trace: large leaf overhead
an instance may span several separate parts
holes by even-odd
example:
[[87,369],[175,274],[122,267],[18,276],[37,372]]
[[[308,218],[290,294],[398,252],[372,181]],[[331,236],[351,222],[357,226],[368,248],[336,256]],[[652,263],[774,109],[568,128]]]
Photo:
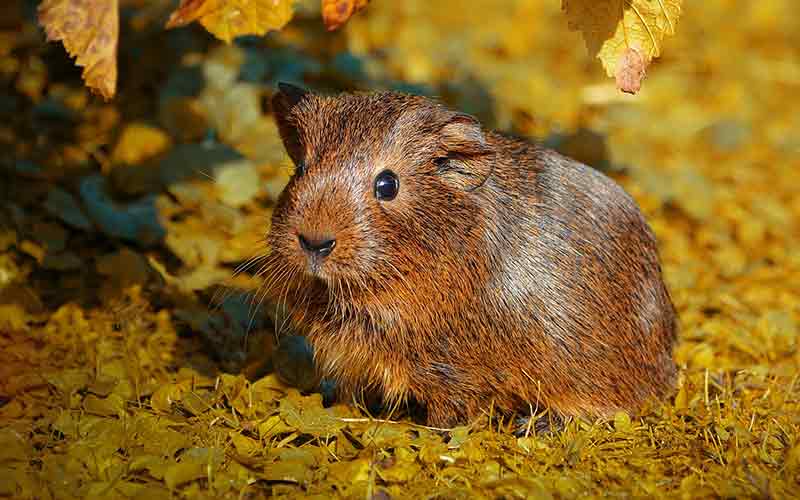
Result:
[[634,93],[638,90],[645,73],[646,68],[652,59],[660,55],[662,42],[665,36],[674,34],[677,21],[680,15],[682,0],[562,0],[562,8],[567,15],[570,28],[581,31],[589,51],[600,59],[608,75],[616,78],[618,87],[623,91]]
[[107,99],[113,97],[116,91],[117,73],[117,50],[119,29],[118,0],[44,0],[39,7],[39,21],[46,31],[48,40],[53,41],[60,40],[70,55],[76,58],[76,63],[84,68],[83,77],[87,85]]
[[[660,55],[662,42],[665,36],[673,34],[681,9],[682,0],[561,0],[570,28],[581,31],[590,52],[600,59],[608,75],[614,77],[620,90],[631,93],[637,93],[652,59]],[[39,20],[46,30],[48,39],[62,41],[69,54],[76,58],[76,63],[84,68],[83,77],[88,86],[108,99],[115,95],[117,80],[117,50],[119,30],[119,0],[43,0],[39,7]],[[270,31],[282,29],[292,18],[294,0],[181,0],[179,7],[173,12],[167,23],[168,28],[179,27],[197,21],[216,37],[228,43],[242,35],[263,35]],[[321,0],[321,12],[326,27],[331,31],[341,27],[357,12],[367,6],[370,0]]]
[[168,28],[181,26],[197,21],[218,38],[226,42],[230,42],[239,35],[264,35],[269,31],[282,29],[293,16],[293,0],[182,0],[181,4],[171,16],[167,24]]

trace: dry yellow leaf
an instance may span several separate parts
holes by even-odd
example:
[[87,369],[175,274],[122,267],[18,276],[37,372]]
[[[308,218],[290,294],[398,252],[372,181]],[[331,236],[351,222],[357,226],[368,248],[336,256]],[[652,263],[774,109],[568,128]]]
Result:
[[581,31],[589,51],[600,59],[608,75],[617,78],[618,87],[623,91],[635,93],[647,66],[652,59],[660,55],[662,41],[665,36],[674,34],[677,21],[681,11],[681,0],[562,0],[562,8],[567,15],[569,28]]
[[118,0],[43,0],[38,9],[39,21],[45,29],[49,41],[61,40],[70,55],[76,58],[76,63],[84,68],[83,77],[87,85],[101,94],[104,98],[109,99],[115,95],[117,76],[117,49],[119,29]]
[[112,159],[115,163],[133,165],[141,163],[167,150],[171,145],[171,138],[160,129],[143,123],[134,122],[129,124],[124,128],[116,145],[112,153]]
[[226,42],[232,41],[235,37],[243,35],[263,35],[269,31],[282,29],[293,16],[293,0],[182,0],[181,5],[173,13],[167,23],[167,29],[184,25],[198,20],[207,30],[218,38]]

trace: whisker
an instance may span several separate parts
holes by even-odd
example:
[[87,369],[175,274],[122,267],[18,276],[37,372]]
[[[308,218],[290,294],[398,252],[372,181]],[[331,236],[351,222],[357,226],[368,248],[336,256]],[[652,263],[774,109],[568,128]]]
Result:
[[267,274],[256,291],[250,305],[249,314],[251,326],[255,315],[266,297],[270,295],[276,283],[281,279],[283,275],[287,273],[287,265],[276,256],[271,255],[269,260],[266,260],[256,274],[256,278]]
[[[288,268],[284,278],[282,275],[283,285],[279,287],[279,291],[275,305],[275,311],[274,316],[277,320],[279,309],[281,307],[284,313],[287,311],[289,287],[292,279],[297,272],[296,269]],[[283,330],[283,326],[285,323],[285,316],[280,324],[275,324],[277,337],[280,337]]]
[[[270,257],[271,251],[257,253],[238,265],[232,272],[230,279],[234,278],[246,271],[253,266],[264,261]],[[217,311],[236,291],[233,286],[228,286],[223,284],[214,291],[210,302],[214,305],[212,310]]]
[[216,182],[216,179],[212,176],[206,172],[201,170],[197,168],[193,168],[194,172],[203,176],[207,178],[212,181]]
[[237,276],[243,272],[247,271],[249,268],[266,259],[271,255],[271,250],[266,252],[257,254],[247,259],[243,262],[238,265],[232,272],[232,276]]

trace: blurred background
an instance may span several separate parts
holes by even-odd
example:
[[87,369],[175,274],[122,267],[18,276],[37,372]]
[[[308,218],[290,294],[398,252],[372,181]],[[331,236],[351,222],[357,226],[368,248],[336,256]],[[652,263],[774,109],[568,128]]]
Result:
[[[797,187],[800,153],[800,19],[791,0],[685,2],[675,36],[667,37],[637,96],[622,94],[588,51],[580,34],[569,29],[559,0],[434,2],[374,0],[336,32],[326,31],[317,2],[298,2],[295,17],[282,31],[225,45],[196,24],[164,31],[174,1],[122,1],[117,97],[107,102],[89,92],[61,43],[48,43],[35,18],[37,2],[7,0],[0,7],[0,350],[0,416],[37,446],[32,455],[53,448],[31,428],[51,426],[63,409],[86,408],[85,396],[95,394],[89,413],[119,415],[106,397],[118,390],[122,401],[152,397],[158,387],[190,378],[243,373],[252,379],[268,372],[275,347],[274,314],[251,306],[250,297],[259,284],[247,271],[232,278],[237,267],[263,252],[271,207],[291,172],[269,109],[269,98],[278,81],[292,82],[322,92],[390,89],[438,97],[452,107],[477,115],[486,126],[531,137],[597,168],[618,180],[638,201],[658,237],[666,279],[682,321],[676,357],[684,372],[674,411],[697,412],[694,423],[717,422],[716,460],[677,443],[674,453],[684,458],[682,473],[655,485],[666,490],[726,494],[787,493],[797,480],[786,468],[800,466],[797,413],[798,329],[800,318],[800,200]],[[714,474],[746,465],[751,477],[726,490],[713,481]],[[13,468],[29,475],[6,487],[17,493],[34,491],[41,465]],[[708,404],[715,396],[744,412],[713,415]],[[80,494],[91,472],[85,468],[63,479]],[[735,439],[764,448],[746,460]],[[748,424],[748,418],[770,414],[778,424]],[[86,384],[101,377],[111,389],[86,390]],[[69,370],[94,367],[85,377]],[[53,390],[64,397],[44,402]],[[623,478],[617,488],[635,488]]]

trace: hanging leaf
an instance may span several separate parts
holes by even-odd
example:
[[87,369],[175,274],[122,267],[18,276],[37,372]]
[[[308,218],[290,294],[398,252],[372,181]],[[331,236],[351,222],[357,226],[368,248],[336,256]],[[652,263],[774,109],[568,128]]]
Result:
[[562,9],[566,12],[570,29],[581,31],[589,52],[600,59],[608,75],[616,78],[618,88],[625,92],[634,93],[638,91],[647,67],[652,59],[660,55],[662,42],[665,36],[674,34],[677,21],[681,12],[681,0],[562,0]]
[[109,99],[115,95],[117,79],[117,50],[119,27],[118,0],[44,0],[38,8],[39,22],[45,29],[48,41],[61,41],[70,55],[76,58],[76,63],[84,68],[82,76],[88,86],[102,95],[105,99]]
[[228,43],[238,36],[247,35],[264,35],[269,31],[282,29],[293,16],[293,0],[182,0],[181,4],[172,14],[166,25],[167,29],[182,26],[198,20],[211,34]]
[[616,69],[615,77],[617,88],[623,92],[634,94],[640,90],[642,81],[646,74],[647,62],[638,49],[634,47],[630,47],[625,49]]
[[334,30],[345,24],[353,14],[366,7],[370,0],[322,0],[322,14],[325,25],[328,30]]

